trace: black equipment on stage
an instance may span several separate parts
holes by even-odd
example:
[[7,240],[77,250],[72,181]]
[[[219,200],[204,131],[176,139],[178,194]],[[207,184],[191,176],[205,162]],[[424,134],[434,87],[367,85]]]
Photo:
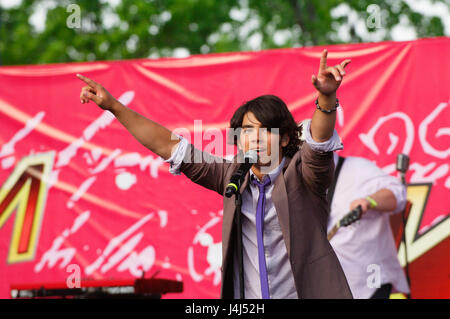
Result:
[[11,297],[17,299],[25,299],[36,298],[43,299],[47,298],[96,299],[100,298],[141,299],[159,299],[164,293],[181,293],[183,290],[183,282],[171,280],[151,278],[147,279],[143,278],[138,279],[108,280],[89,280],[81,281],[79,287],[69,288],[67,282],[45,283],[21,284],[15,284],[11,285]]

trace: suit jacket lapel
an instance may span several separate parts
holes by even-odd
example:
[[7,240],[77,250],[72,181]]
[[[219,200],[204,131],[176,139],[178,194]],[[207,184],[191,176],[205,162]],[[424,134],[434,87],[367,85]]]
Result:
[[247,172],[247,173],[244,178],[244,180],[240,188],[240,193],[242,194],[245,189],[247,186],[249,182],[250,176],[250,172]]
[[285,183],[284,172],[288,165],[291,159],[290,158],[286,158],[283,169],[274,184],[274,188],[272,192],[272,200],[274,204],[277,214],[280,225],[282,231],[286,246],[288,255],[290,258],[290,231],[289,212],[289,208],[286,188]]

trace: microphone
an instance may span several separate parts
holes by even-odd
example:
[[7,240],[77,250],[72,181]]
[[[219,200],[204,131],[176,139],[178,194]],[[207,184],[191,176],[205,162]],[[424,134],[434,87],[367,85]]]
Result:
[[398,154],[396,164],[396,169],[399,173],[400,171],[401,179],[403,184],[406,185],[405,175],[408,169],[409,165],[409,156],[405,154]]
[[226,197],[230,197],[235,194],[239,192],[240,186],[245,176],[252,166],[253,164],[257,162],[258,158],[258,154],[256,150],[250,150],[244,154],[244,163],[240,164],[236,171],[232,175],[228,184],[226,188],[226,192],[225,193]]

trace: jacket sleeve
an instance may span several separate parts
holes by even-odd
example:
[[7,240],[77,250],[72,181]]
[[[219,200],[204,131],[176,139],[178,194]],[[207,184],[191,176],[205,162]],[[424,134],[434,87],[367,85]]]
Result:
[[325,194],[332,181],[334,173],[334,168],[333,151],[343,149],[343,145],[335,129],[333,135],[329,140],[321,143],[314,141],[311,136],[310,129],[310,121],[307,121],[303,127],[302,136],[305,142],[301,149],[301,172],[305,183],[311,191],[321,196],[327,195]]
[[175,175],[180,175],[180,172],[184,174],[195,183],[214,191],[222,195],[224,194],[224,181],[227,170],[231,163],[222,158],[200,150],[196,148],[185,139],[181,138],[181,140],[172,154],[171,158],[165,161],[170,163],[170,172]]

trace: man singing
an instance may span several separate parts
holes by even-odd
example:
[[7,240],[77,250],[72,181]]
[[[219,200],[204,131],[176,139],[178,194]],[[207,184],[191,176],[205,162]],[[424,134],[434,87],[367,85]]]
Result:
[[[244,298],[353,298],[340,264],[328,240],[326,234],[328,215],[326,192],[334,173],[333,151],[343,148],[335,129],[337,103],[336,92],[345,74],[344,68],[351,60],[346,60],[333,67],[327,66],[327,50],[323,50],[321,57],[318,74],[311,77],[312,83],[318,92],[315,111],[311,121],[306,124],[306,143],[299,149],[300,141],[296,122],[283,101],[277,97],[270,95],[261,96],[247,102],[237,109],[230,122],[230,127],[237,130],[238,134],[233,134],[231,142],[236,145],[241,155],[252,149],[258,153],[258,160],[247,174],[239,190],[242,195],[242,205],[241,209],[244,277]],[[235,161],[240,157],[236,155],[233,161],[226,161],[197,149],[185,139],[176,137],[166,128],[138,114],[120,103],[103,86],[81,75],[77,76],[88,85],[82,88],[80,96],[81,103],[94,102],[103,109],[111,112],[140,143],[170,163],[172,174],[183,173],[194,182],[216,192],[224,197],[222,240],[222,275],[221,298],[240,298],[238,269],[238,261],[236,254],[235,200],[224,196],[226,187],[232,175],[240,164]]]

